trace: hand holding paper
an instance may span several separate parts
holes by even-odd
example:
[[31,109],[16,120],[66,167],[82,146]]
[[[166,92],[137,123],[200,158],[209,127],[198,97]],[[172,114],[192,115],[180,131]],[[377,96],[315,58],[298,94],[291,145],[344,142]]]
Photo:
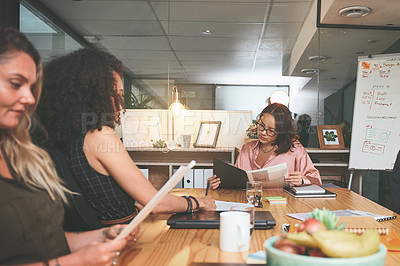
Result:
[[285,183],[285,177],[289,176],[288,175],[288,172],[286,163],[282,163],[274,166],[269,167],[251,171],[246,171],[248,178],[250,182],[257,181],[262,181],[263,183],[263,188],[272,188],[283,187]]
[[192,160],[187,167],[181,166],[176,172],[169,180],[137,215],[123,230],[115,239],[117,240],[123,238],[127,237],[131,231],[139,225],[148,215],[154,208],[177,184],[184,176],[189,170],[195,166],[196,162]]

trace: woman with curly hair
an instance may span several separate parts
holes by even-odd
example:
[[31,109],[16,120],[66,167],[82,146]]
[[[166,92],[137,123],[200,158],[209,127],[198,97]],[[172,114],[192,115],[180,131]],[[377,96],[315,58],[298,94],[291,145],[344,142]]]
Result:
[[[40,97],[42,86],[42,67],[40,57],[38,52],[23,34],[12,28],[0,28],[0,218],[0,265],[7,265],[15,264],[46,265],[110,265],[114,258],[117,251],[122,249],[127,243],[126,239],[101,243],[114,238],[123,226],[117,225],[109,228],[80,233],[64,232],[63,227],[63,202],[67,203],[66,195],[70,193],[62,184],[49,155],[42,149],[32,143],[29,133],[32,122],[32,117]],[[134,238],[132,233],[128,240]]]
[[[119,123],[119,114],[123,106],[122,91],[122,63],[115,57],[105,52],[92,49],[85,48],[57,58],[45,64],[43,91],[42,99],[37,111],[39,119],[48,132],[48,144],[52,147],[62,150],[66,156],[73,175],[81,187],[83,196],[92,206],[96,214],[104,225],[130,221],[137,213],[135,201],[144,206],[150,201],[157,191],[145,177],[132,160],[119,138],[114,131],[115,125]],[[191,211],[190,206],[210,210],[215,209],[214,200],[210,197],[193,198],[189,199],[168,194],[166,198],[155,208],[154,213],[169,213]]]
[[[258,140],[249,142],[244,144],[238,157],[236,162],[236,166],[246,171],[250,171],[277,165],[282,163],[286,163],[288,170],[288,176],[284,179],[291,186],[297,186],[314,184],[322,187],[322,184],[319,172],[314,166],[304,147],[299,142],[289,109],[284,105],[278,103],[274,103],[267,106],[258,116],[259,118],[256,124]],[[208,179],[211,184],[210,188],[214,189],[218,187],[220,183],[220,179],[215,175]]]

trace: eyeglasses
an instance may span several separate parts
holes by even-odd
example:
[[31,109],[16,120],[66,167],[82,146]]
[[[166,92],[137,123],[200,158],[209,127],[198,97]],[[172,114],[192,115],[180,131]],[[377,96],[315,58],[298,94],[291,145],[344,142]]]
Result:
[[266,134],[271,137],[275,137],[273,136],[277,135],[277,132],[271,129],[267,128],[266,128],[261,124],[258,122],[255,124],[257,125],[257,129],[261,132],[266,131]]

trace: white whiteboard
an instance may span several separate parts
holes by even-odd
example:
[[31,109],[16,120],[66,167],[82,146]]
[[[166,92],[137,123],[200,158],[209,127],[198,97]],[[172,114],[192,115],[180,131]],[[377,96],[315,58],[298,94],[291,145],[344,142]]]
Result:
[[400,148],[400,54],[375,55],[370,58],[364,57],[359,58],[355,96],[351,146],[350,153],[349,168],[363,170],[387,170],[392,169],[398,152]]

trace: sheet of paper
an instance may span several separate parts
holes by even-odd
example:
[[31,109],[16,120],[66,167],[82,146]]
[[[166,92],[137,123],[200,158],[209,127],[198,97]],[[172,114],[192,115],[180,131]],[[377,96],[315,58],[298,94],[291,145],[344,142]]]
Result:
[[272,180],[288,176],[288,172],[286,163],[282,163],[275,166],[272,166],[267,168],[268,172],[269,178],[268,180]]
[[[392,216],[385,216],[367,212],[356,210],[351,210],[347,209],[345,210],[339,210],[331,211],[339,217],[373,217],[375,220],[384,219]],[[311,213],[312,212],[307,212],[309,213],[302,213],[286,214],[290,217],[300,220],[304,221],[306,219],[310,217]]]
[[[262,181],[271,181],[277,179],[284,179],[288,174],[287,166],[286,163],[282,163],[277,165],[261,169],[251,171],[247,171],[248,177],[249,175],[249,180]],[[250,178],[251,175],[251,180]]]
[[115,239],[119,239],[124,238],[129,235],[129,233],[141,223],[161,200],[171,191],[184,176],[189,170],[195,166],[196,162],[192,160],[187,166],[181,166],[175,173],[168,181],[146,205],[135,217],[122,231]]
[[286,163],[283,163],[278,165],[265,168],[251,171],[246,171],[248,178],[250,182],[257,181],[261,181],[263,184],[263,189],[280,188],[284,187],[286,185],[285,181],[285,177],[288,176],[288,172]]
[[216,207],[216,211],[230,211],[231,207],[253,207],[253,205],[245,203],[233,202],[221,201],[217,201],[217,200],[215,201]]

